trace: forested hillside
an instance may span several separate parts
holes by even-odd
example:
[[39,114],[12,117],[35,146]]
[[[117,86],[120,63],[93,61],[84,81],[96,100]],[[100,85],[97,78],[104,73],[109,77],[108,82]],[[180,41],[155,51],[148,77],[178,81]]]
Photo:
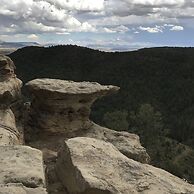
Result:
[[33,47],[28,47],[18,50],[10,55],[17,67],[17,76],[25,82],[32,79],[42,77],[57,78],[78,81],[96,81],[102,84],[110,84],[120,86],[121,90],[118,94],[111,97],[107,100],[105,98],[99,101],[97,106],[93,106],[93,119],[97,122],[109,127],[119,130],[126,130],[132,132],[138,133],[141,137],[142,142],[147,149],[151,156],[155,165],[166,169],[175,174],[192,182],[194,182],[194,104],[194,48],[158,48],[142,49],[137,51],[108,53],[76,46],[57,46],[49,48]]

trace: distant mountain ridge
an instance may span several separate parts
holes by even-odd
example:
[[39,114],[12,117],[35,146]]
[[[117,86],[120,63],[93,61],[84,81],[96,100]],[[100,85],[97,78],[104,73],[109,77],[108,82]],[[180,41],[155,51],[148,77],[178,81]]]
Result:
[[39,43],[35,42],[9,42],[1,41],[0,39],[0,48],[2,49],[6,49],[4,48],[9,49],[13,49],[13,48],[17,49],[28,46],[41,46]]

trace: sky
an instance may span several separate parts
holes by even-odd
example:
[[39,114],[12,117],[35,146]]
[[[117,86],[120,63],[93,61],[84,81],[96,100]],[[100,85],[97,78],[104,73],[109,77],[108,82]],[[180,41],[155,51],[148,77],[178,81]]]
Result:
[[41,44],[73,44],[109,51],[117,51],[131,50],[148,47],[169,46],[173,46],[194,47],[194,0],[0,0],[0,40],[16,42],[23,41],[28,42],[37,42]]

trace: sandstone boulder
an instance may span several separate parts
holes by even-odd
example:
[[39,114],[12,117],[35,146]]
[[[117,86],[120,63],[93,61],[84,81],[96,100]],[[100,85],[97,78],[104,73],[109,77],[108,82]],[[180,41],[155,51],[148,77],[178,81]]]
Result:
[[9,105],[17,99],[17,98],[21,96],[21,92],[20,91],[22,84],[21,80],[17,79],[15,74],[14,71],[15,67],[13,62],[9,57],[2,55],[0,55],[0,107],[4,107],[11,106]]
[[150,162],[150,158],[146,151],[146,150],[143,146],[142,148],[138,135],[122,131],[122,132],[115,131],[104,127],[102,127],[92,122],[90,124],[92,125],[86,129],[78,130],[73,133],[69,133],[68,136],[69,138],[78,137],[89,137],[94,138],[108,142],[112,143],[119,151],[129,158],[130,158],[143,163],[148,163]]
[[39,150],[25,146],[0,146],[0,184],[3,185],[11,183],[20,183],[29,188],[43,187],[45,186],[45,182],[43,164],[42,154]]
[[137,162],[128,158],[121,153],[110,143],[91,138],[77,137],[66,141],[63,146],[58,155],[57,168],[58,175],[66,188],[68,189],[69,193],[76,194],[147,194],[194,194],[194,186],[189,184],[167,172],[149,165]]
[[4,55],[0,55],[0,81],[3,81],[8,79],[11,78],[15,77],[14,70],[15,70],[15,66],[12,60],[8,57]]
[[19,144],[19,138],[20,135],[16,127],[15,118],[10,108],[12,103],[13,103],[18,100],[21,96],[21,92],[22,82],[18,79],[17,79],[15,73],[14,75],[14,71],[15,67],[13,62],[10,58],[6,56],[0,55],[0,145],[10,145]]
[[12,113],[11,109],[7,108],[8,109],[4,109],[0,110],[0,145],[12,145],[19,144],[19,137],[20,135],[16,127],[15,118],[13,112]]

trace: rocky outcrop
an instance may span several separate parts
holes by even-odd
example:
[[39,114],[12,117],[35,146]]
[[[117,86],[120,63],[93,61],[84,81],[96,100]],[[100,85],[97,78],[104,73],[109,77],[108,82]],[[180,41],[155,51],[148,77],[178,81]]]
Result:
[[4,56],[0,55],[0,194],[46,194],[42,152],[36,149],[21,145],[22,142],[20,133],[16,126],[15,117],[10,107],[14,103],[22,96],[20,90],[23,83],[18,79],[14,73],[15,66],[9,57]]
[[122,131],[120,132],[116,131],[103,127],[100,126],[92,122],[90,122],[90,127],[73,132],[68,134],[68,138],[79,137],[89,137],[94,138],[108,142],[112,143],[118,150],[126,156],[137,161],[144,163],[148,163],[150,162],[150,158],[148,154],[147,153],[145,148],[141,146],[140,140],[138,135]]
[[[125,132],[117,132],[100,126],[92,122],[89,118],[91,107],[95,100],[103,96],[111,94],[117,92],[119,89],[119,87],[113,86],[103,86],[97,83],[89,82],[79,82],[67,81],[52,79],[37,79],[27,83],[26,86],[29,92],[33,95],[31,108],[30,110],[28,123],[26,128],[31,127],[33,132],[36,131],[43,134],[45,131],[53,133],[60,133],[59,139],[60,138],[64,139],[81,136],[91,137],[111,142],[124,154],[129,157],[144,163],[148,163],[150,159],[146,151],[141,145],[138,136],[136,135]],[[56,142],[60,142],[59,140]]]
[[26,86],[27,88],[33,96],[31,109],[30,116],[29,125],[37,128],[40,130],[45,130],[53,132],[57,132],[66,133],[82,129],[88,126],[89,124],[90,107],[97,98],[116,92],[120,88],[113,86],[102,86],[98,83],[82,82],[77,82],[60,80],[52,79],[37,79],[27,83]]
[[172,194],[190,194],[194,193],[194,186],[189,184],[167,172],[149,165],[137,162],[128,158],[118,151],[118,149],[111,144],[103,141],[92,138],[79,137],[70,139],[64,142],[63,146],[58,155],[57,168],[58,175],[66,188],[68,189],[69,193],[84,194],[135,194]]
[[[21,145],[17,146],[0,146],[0,194],[4,189],[6,194],[13,194],[12,191],[13,189],[16,194],[26,193],[24,192],[28,193],[27,194],[33,191],[37,191],[42,190],[43,191],[39,193],[41,194],[46,192],[44,192],[45,182],[43,166],[42,154],[39,150],[25,146],[19,146]],[[36,188],[35,190],[33,189]]]
[[14,65],[10,58],[6,56],[0,55],[0,145],[12,145],[19,144],[19,132],[16,127],[15,121],[15,117],[10,108],[11,104],[17,100],[21,95],[21,90],[22,82],[18,79],[17,79],[15,74],[14,73],[15,66]]

